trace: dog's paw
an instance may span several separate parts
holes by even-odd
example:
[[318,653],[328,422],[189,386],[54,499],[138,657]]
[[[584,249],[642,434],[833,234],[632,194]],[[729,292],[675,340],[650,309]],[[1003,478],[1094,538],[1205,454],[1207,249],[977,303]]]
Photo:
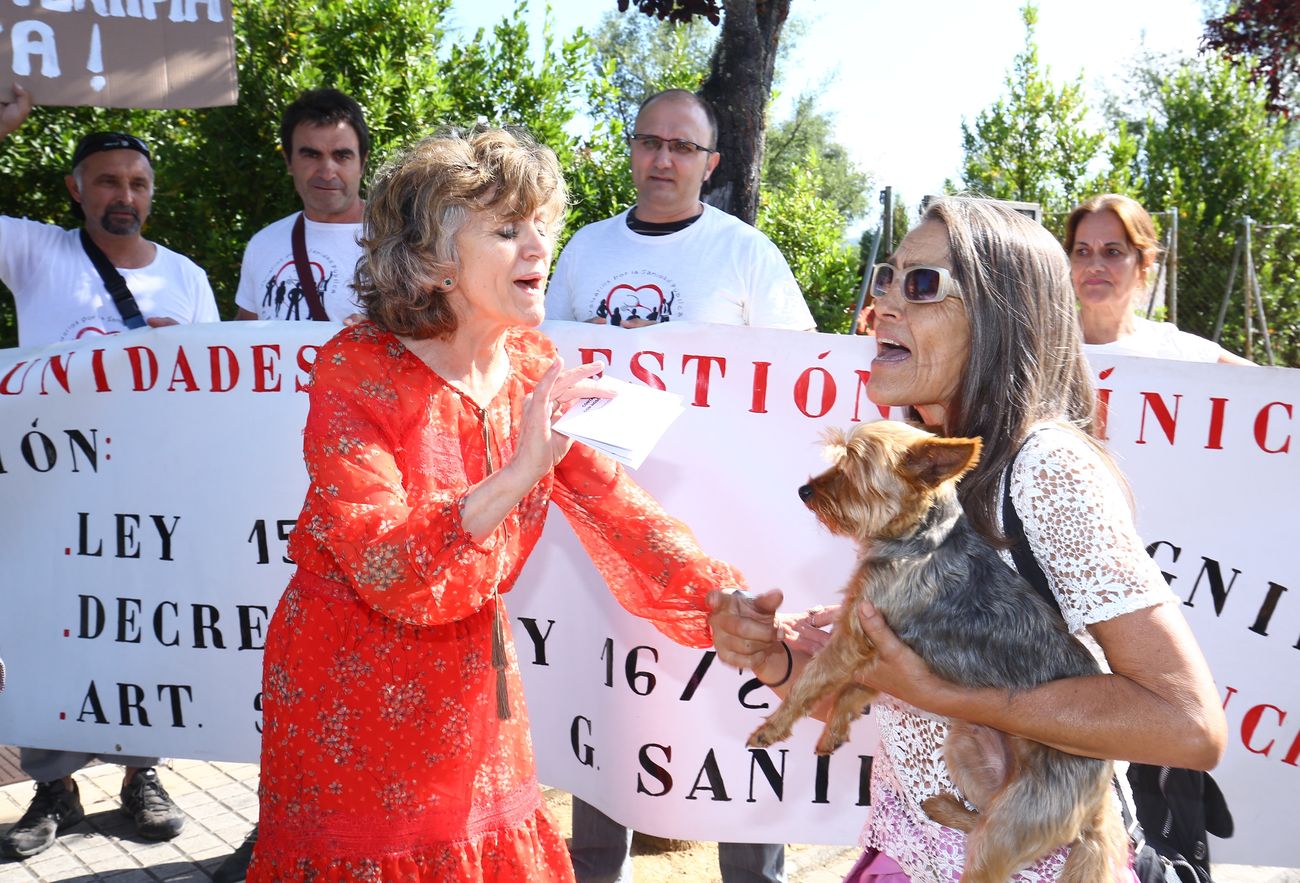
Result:
[[949,793],[942,793],[922,800],[921,805],[927,816],[933,821],[968,834],[973,831],[979,815],[966,807],[964,803],[954,795]]
[[783,740],[790,735],[788,731],[782,733],[779,728],[768,724],[764,724],[754,731],[750,736],[747,742],[748,747],[755,748],[765,748]]
[[846,739],[842,734],[834,734],[824,730],[815,747],[815,754],[820,755],[830,755],[845,743]]

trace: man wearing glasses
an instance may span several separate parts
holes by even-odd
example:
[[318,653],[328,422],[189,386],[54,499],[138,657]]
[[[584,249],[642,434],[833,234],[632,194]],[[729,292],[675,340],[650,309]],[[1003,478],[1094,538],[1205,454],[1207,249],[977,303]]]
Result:
[[629,136],[631,173],[637,193],[637,204],[610,219],[589,225],[576,232],[559,257],[546,296],[547,318],[605,323],[632,329],[674,320],[812,331],[813,320],[787,262],[776,247],[757,229],[701,201],[702,188],[718,164],[716,117],[707,102],[687,90],[671,89],[652,95],[640,106],[633,134]]
[[[750,225],[701,201],[702,187],[719,163],[716,117],[708,103],[689,91],[673,89],[654,94],[642,103],[629,143],[631,171],[638,203],[614,218],[588,225],[575,234],[560,255],[546,295],[546,318],[582,321],[638,328],[674,320],[813,331],[815,324],[786,260],[772,242]],[[633,832],[575,796],[571,853],[578,883],[629,883],[633,877],[629,851]],[[783,844],[719,843],[719,864],[723,883],[785,883]]]

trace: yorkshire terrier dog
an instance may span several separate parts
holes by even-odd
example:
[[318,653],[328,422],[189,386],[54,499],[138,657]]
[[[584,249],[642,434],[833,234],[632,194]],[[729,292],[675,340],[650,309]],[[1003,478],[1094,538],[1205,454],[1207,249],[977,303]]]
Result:
[[[806,666],[781,705],[749,739],[749,746],[764,747],[789,737],[794,723],[832,696],[831,713],[815,749],[829,755],[847,739],[850,725],[876,694],[854,678],[874,664],[877,653],[858,623],[859,601],[869,598],[894,631],[942,678],[969,686],[1019,690],[1059,678],[1096,674],[1101,669],[1086,648],[1068,632],[1062,620],[966,521],[956,494],[956,482],[979,461],[981,440],[941,438],[903,423],[882,421],[857,425],[848,436],[834,432],[828,437],[836,464],[798,490],[802,500],[832,533],[854,538],[862,552],[828,643]],[[1073,845],[1060,879],[1066,883],[1097,883],[1114,879],[1127,866],[1128,840],[1112,795],[1113,764],[1079,756],[982,726],[951,720],[943,754],[953,780],[975,812],[955,794],[935,794],[921,804],[931,820],[968,833],[964,883],[1004,883],[1013,873],[1062,845]]]

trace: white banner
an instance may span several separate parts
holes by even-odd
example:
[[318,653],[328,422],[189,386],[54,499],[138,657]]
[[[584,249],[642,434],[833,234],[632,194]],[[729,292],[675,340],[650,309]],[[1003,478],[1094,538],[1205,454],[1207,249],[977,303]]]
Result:
[[[44,348],[0,351],[0,652],[9,668],[9,687],[0,697],[0,742],[101,752],[251,761],[258,753],[261,651],[270,614],[293,568],[283,555],[306,485],[299,447],[307,397],[301,393],[317,348],[338,326],[309,323],[235,323],[150,330]],[[1237,836],[1211,846],[1216,860],[1300,866],[1292,812],[1300,776],[1300,600],[1287,587],[1299,586],[1300,442],[1294,443],[1300,372],[1116,358],[1097,365],[1111,448],[1132,482],[1143,533],[1212,663],[1233,739],[1217,775],[1237,819]],[[639,829],[664,836],[745,841],[853,843],[869,809],[867,786],[875,737],[870,716],[857,723],[853,741],[820,763],[811,750],[820,724],[804,721],[790,742],[766,751],[749,751],[743,741],[769,709],[770,693],[702,651],[680,648],[617,606],[557,513],[508,603],[527,690],[541,779],[593,802]],[[633,330],[563,323],[545,326],[568,360],[607,357],[615,376],[666,386],[689,406],[636,477],[695,531],[706,550],[743,568],[753,589],[782,587],[791,609],[835,601],[854,560],[851,545],[820,530],[795,493],[821,467],[821,430],[881,416],[864,394],[870,339],[712,326],[669,325]]]

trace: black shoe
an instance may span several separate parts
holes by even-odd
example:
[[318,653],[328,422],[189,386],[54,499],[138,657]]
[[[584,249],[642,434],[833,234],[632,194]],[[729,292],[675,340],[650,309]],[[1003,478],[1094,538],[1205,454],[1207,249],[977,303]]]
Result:
[[241,845],[230,855],[223,862],[213,874],[213,883],[240,883],[245,880],[247,872],[258,835],[258,828],[256,824]]
[[25,813],[4,836],[0,843],[0,848],[6,856],[17,859],[24,859],[40,853],[51,846],[59,833],[85,819],[76,783],[69,789],[61,778],[55,781],[35,783],[36,794]]
[[139,770],[129,782],[123,785],[120,795],[123,813],[133,818],[138,834],[146,839],[167,840],[174,838],[184,826],[184,816],[168,794],[154,769],[152,767]]

